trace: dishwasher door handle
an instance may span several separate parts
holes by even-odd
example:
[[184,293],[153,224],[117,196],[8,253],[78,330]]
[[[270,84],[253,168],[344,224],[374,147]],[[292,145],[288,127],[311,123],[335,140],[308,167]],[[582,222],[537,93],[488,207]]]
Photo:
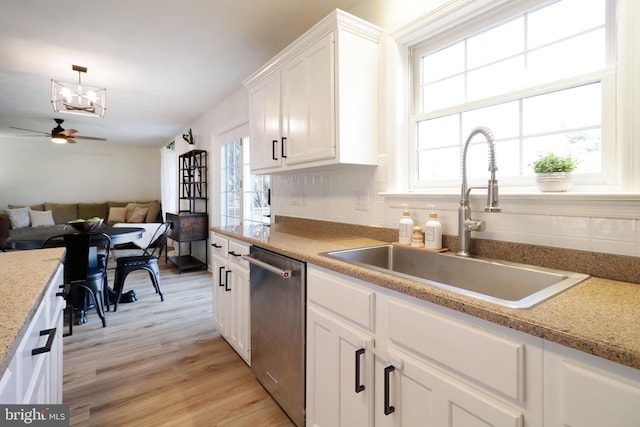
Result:
[[291,278],[291,270],[286,270],[280,269],[272,265],[255,258],[250,255],[243,255],[242,258],[248,262],[255,265],[274,273],[285,279]]

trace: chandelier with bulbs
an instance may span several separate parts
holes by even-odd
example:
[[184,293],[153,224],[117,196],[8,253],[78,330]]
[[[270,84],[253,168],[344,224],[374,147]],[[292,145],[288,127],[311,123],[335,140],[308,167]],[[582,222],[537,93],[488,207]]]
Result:
[[103,118],[106,110],[106,89],[84,85],[81,83],[81,74],[87,72],[87,68],[82,66],[72,65],[73,71],[78,71],[78,83],[73,83],[51,80],[51,101],[54,111],[57,112],[82,115]]

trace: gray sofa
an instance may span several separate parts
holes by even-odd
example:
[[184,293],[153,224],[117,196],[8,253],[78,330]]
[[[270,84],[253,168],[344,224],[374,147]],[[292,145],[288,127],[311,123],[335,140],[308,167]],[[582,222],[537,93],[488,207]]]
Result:
[[[46,202],[42,204],[32,205],[27,208],[32,211],[29,216],[33,219],[26,227],[24,222],[11,224],[19,212],[21,219],[26,206],[8,204],[8,210],[0,211],[0,249],[11,249],[11,243],[7,241],[9,237],[23,236],[28,234],[62,230],[64,226],[69,221],[79,218],[87,219],[95,217],[103,218],[106,223],[120,223],[124,222],[139,223],[153,223],[162,222],[161,204],[157,201],[129,202],[119,202],[109,201],[97,203],[56,203]],[[49,219],[41,222],[41,218]]]

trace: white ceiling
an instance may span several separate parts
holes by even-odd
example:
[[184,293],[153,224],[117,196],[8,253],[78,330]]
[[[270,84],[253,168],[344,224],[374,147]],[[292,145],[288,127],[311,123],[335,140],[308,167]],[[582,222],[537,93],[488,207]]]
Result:
[[[78,130],[78,134],[108,138],[107,144],[166,145],[191,122],[241,85],[241,81],[336,7],[347,10],[360,0],[112,0],[89,2],[85,0],[17,0],[3,2],[0,18],[0,138],[12,138],[16,135],[29,133],[9,128],[13,126],[47,132],[55,126],[54,117],[65,119],[64,127]],[[70,68],[74,64],[87,67],[89,72],[81,78],[84,84],[107,88],[107,109],[104,119],[54,113],[50,101],[50,79],[75,82],[79,75]],[[27,143],[46,143],[47,138],[22,138]],[[84,144],[94,144],[102,142],[79,141]]]

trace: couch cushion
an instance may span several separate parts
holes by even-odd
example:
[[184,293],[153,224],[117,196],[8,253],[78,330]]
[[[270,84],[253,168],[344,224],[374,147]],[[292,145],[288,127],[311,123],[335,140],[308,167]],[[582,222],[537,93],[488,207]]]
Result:
[[29,213],[30,207],[20,207],[22,208],[7,209],[6,212],[9,217],[11,225],[11,228],[16,228],[29,227],[30,223]]
[[[44,204],[34,204],[36,205],[31,205],[30,208],[31,210],[40,211],[44,211],[45,209]],[[9,209],[20,208],[27,206],[25,205],[17,205],[9,204],[8,207]]]
[[115,206],[109,208],[109,213],[107,222],[108,224],[112,224],[121,222],[125,222],[127,208],[125,206],[121,207],[115,207]]
[[104,203],[78,203],[78,218],[87,219],[97,217],[102,219],[106,219],[109,213],[109,209],[108,205],[105,201]]
[[141,223],[145,221],[149,209],[148,205],[147,207],[136,206],[134,209],[132,214],[127,218],[127,222],[130,223]]
[[52,214],[51,210],[43,211],[29,210],[30,223],[32,227],[37,227],[50,226],[55,225]]
[[78,218],[77,203],[57,203],[45,202],[45,210],[51,210],[52,212],[53,218],[56,224],[65,224],[68,222]]
[[161,204],[158,202],[151,202],[149,205],[149,210],[147,214],[147,216],[144,222],[150,223],[154,223],[159,221],[159,218],[161,214]]

